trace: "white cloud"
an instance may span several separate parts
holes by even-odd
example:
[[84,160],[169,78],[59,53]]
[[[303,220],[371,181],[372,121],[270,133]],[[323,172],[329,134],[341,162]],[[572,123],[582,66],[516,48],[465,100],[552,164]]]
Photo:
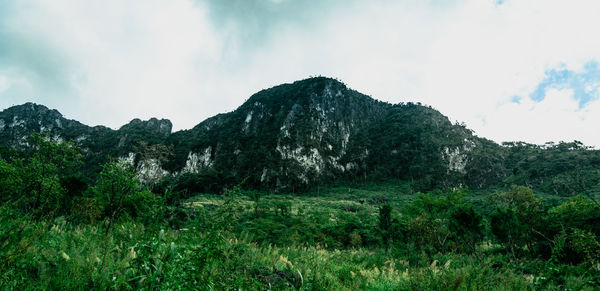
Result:
[[499,107],[494,113],[486,117],[486,125],[500,140],[511,141],[524,141],[538,144],[542,144],[548,141],[569,141],[578,140],[588,145],[600,145],[600,136],[593,134],[593,126],[600,123],[600,101],[596,100],[590,102],[580,108],[579,103],[573,96],[573,89],[547,89],[545,99],[540,102],[535,102],[530,99],[525,99],[520,103],[508,102]]
[[6,90],[10,88],[10,84],[8,78],[5,76],[0,75],[0,94],[1,94],[6,91]]
[[202,7],[190,1],[184,0],[169,1],[168,5],[161,1],[119,1],[115,0],[90,2],[59,0],[55,1],[25,1],[16,8],[15,22],[19,21],[19,29],[33,35],[43,35],[40,47],[54,47],[69,58],[68,81],[75,91],[67,93],[74,96],[65,96],[47,105],[56,107],[72,118],[91,124],[101,123],[117,127],[135,117],[148,118],[152,116],[171,117],[181,124],[190,125],[222,108],[212,108],[211,100],[204,95],[206,84],[221,57],[221,40],[208,20]]
[[[507,1],[498,8],[486,1],[468,1],[447,25],[447,29],[437,41],[430,56],[427,72],[424,77],[429,85],[419,94],[424,102],[432,105],[453,118],[464,121],[480,135],[499,141],[520,139],[539,142],[551,140],[592,140],[597,124],[580,121],[581,113],[577,111],[577,107],[557,108],[553,122],[536,122],[536,120],[550,121],[547,117],[550,108],[543,109],[543,104],[530,111],[518,121],[519,125],[511,126],[507,133],[507,126],[515,116],[515,112],[502,105],[514,96],[522,96],[524,104],[521,109],[529,103],[528,96],[544,78],[546,70],[562,66],[574,70],[582,70],[586,63],[600,57],[600,40],[591,36],[600,22],[593,14],[600,6],[589,1]],[[577,127],[576,136],[561,130],[562,136],[553,130],[559,126],[558,122],[569,128]],[[546,106],[565,106],[568,104],[545,101]],[[527,120],[534,120],[526,125]]]
[[[105,124],[116,127],[135,117],[166,117],[173,121],[176,128],[189,128],[212,115],[234,109],[253,93],[263,88],[319,74],[338,78],[357,90],[389,102],[416,101],[431,105],[454,120],[463,121],[479,135],[499,141],[520,139],[535,142],[575,139],[600,146],[596,136],[600,104],[594,100],[580,109],[570,90],[549,90],[546,98],[538,105],[527,97],[544,79],[548,70],[560,67],[579,73],[589,61],[600,60],[600,38],[594,37],[600,20],[595,14],[600,10],[600,2],[539,0],[502,2],[477,0],[437,1],[340,1],[330,5],[313,5],[308,1],[304,9],[295,1],[263,1],[261,5],[273,5],[260,14],[255,5],[250,15],[239,8],[224,21],[214,21],[218,14],[209,0],[141,1],[117,1],[24,0],[15,3],[10,17],[4,19],[0,24],[29,46],[29,55],[48,62],[46,66],[63,64],[50,82],[64,81],[68,88],[50,89],[39,84],[44,75],[38,67],[12,63],[3,67],[0,51],[0,72],[15,82],[0,95],[0,107],[33,100],[61,110],[66,115],[92,125]],[[520,105],[509,101],[515,96],[522,96]],[[227,9],[228,5],[218,4],[219,10]],[[26,72],[36,71],[39,78]],[[246,2],[230,1],[239,5]]]
[[[434,106],[453,120],[464,121],[480,135],[499,141],[522,140],[539,142],[577,139],[600,145],[594,138],[597,123],[587,122],[593,113],[582,115],[576,106],[558,110],[561,116],[551,120],[568,128],[576,127],[580,130],[554,131],[548,122],[529,122],[530,126],[511,126],[509,131],[506,126],[515,115],[503,105],[516,96],[521,96],[525,104],[531,103],[528,96],[545,77],[546,71],[553,68],[562,68],[579,71],[591,60],[600,59],[600,39],[589,37],[600,22],[590,11],[597,11],[589,2],[529,1],[507,1],[499,6],[493,1],[470,0],[446,7],[438,7],[423,2],[405,1],[362,4],[341,11],[323,22],[320,31],[293,31],[278,37],[277,42],[266,46],[262,53],[253,56],[256,63],[271,65],[255,71],[263,83],[273,85],[280,80],[287,81],[311,74],[322,74],[338,77],[357,90],[389,102],[418,101]],[[533,110],[523,110],[522,120],[549,120],[549,108],[542,110],[546,106],[564,106],[550,99]]]

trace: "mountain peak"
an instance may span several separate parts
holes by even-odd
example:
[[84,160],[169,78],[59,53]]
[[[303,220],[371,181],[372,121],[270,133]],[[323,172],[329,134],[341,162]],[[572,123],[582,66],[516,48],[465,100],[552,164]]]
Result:
[[153,117],[148,120],[143,120],[136,118],[131,121],[127,124],[123,126],[118,130],[123,131],[142,131],[149,132],[160,135],[167,136],[171,134],[172,128],[172,124],[170,120],[166,119],[158,119]]
[[4,139],[6,144],[18,147],[26,144],[26,138],[32,134],[37,133],[44,133],[49,134],[54,137],[60,136],[60,133],[68,129],[68,131],[77,132],[81,129],[83,125],[76,121],[67,119],[58,111],[45,106],[29,102],[21,105],[13,106],[3,111],[0,111],[0,139]]
[[[57,111],[31,102],[0,112],[0,144],[12,146],[26,145],[26,137],[34,133],[47,133],[65,140],[73,140],[85,150],[88,161],[97,163],[109,156],[131,160],[144,181],[157,181],[165,176],[180,173],[227,173],[233,177],[245,177],[247,187],[293,192],[304,187],[338,177],[356,178],[363,176],[406,178],[436,176],[444,184],[456,175],[465,175],[470,154],[477,146],[477,139],[453,125],[437,111],[416,105],[403,105],[393,106],[351,89],[337,79],[319,76],[280,85],[255,93],[237,109],[208,119],[189,130],[173,133],[171,120],[152,118],[148,120],[134,119],[117,130],[100,127],[91,128],[75,121],[66,119]],[[142,142],[165,152],[168,159],[154,157],[139,150]],[[218,185],[229,186],[225,181],[218,181]]]
[[346,85],[340,80],[335,78],[323,76],[313,76],[315,77],[311,77],[293,82],[292,84],[297,83],[320,84],[318,83],[333,85],[346,87]]
[[61,113],[56,110],[50,109],[45,106],[29,102],[21,105],[13,106],[5,110],[0,112],[0,131],[4,131],[6,129],[25,128],[32,129],[34,126],[36,131],[41,131],[50,130],[53,128],[62,128],[66,120]]
[[245,110],[257,106],[265,106],[274,110],[278,110],[281,108],[291,108],[295,106],[311,106],[325,109],[336,104],[350,102],[358,100],[370,102],[378,102],[370,97],[359,93],[350,89],[342,82],[334,78],[318,76],[320,77],[312,77],[290,83],[286,83],[262,90],[252,95],[239,109]]
[[62,118],[64,116],[60,112],[54,109],[50,109],[43,105],[37,104],[32,102],[28,102],[23,104],[13,106],[8,108],[2,112],[3,114],[16,116],[27,117],[42,117],[42,116],[58,118]]

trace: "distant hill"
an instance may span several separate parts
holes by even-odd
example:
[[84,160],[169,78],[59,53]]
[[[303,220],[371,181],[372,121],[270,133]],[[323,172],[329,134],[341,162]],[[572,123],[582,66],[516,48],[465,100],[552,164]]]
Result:
[[253,95],[235,111],[211,117],[189,130],[173,132],[171,121],[154,119],[143,121],[136,119],[116,130],[101,126],[91,127],[63,117],[58,111],[30,103],[12,107],[0,112],[0,144],[9,147],[27,147],[27,137],[34,133],[45,133],[55,140],[73,140],[83,149],[90,174],[98,171],[98,165],[113,156],[133,165],[144,183],[155,184],[166,178],[184,177],[213,185],[209,191],[217,191],[221,187],[244,181],[245,187],[267,190],[296,192],[336,180],[365,180],[400,179],[414,181],[416,189],[462,186],[481,188],[511,184],[525,184],[554,194],[567,195],[594,189],[600,180],[600,153],[577,142],[539,146],[522,143],[499,144],[476,136],[466,126],[451,123],[449,119],[433,108],[412,103],[394,105],[382,102],[348,88],[336,79],[315,77],[263,90]]

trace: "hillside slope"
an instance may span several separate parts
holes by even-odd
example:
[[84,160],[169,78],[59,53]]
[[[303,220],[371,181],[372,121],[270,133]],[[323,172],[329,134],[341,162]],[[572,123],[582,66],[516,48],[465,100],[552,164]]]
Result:
[[[412,103],[394,105],[382,102],[348,88],[338,80],[322,77],[316,77],[274,87],[254,94],[236,110],[209,118],[191,129],[172,133],[172,122],[153,118],[147,121],[136,119],[116,130],[101,126],[91,127],[63,117],[58,111],[30,103],[12,107],[0,112],[0,142],[4,147],[27,147],[27,137],[35,133],[42,133],[55,140],[72,140],[84,150],[86,163],[90,173],[97,172],[98,166],[110,157],[117,158],[134,166],[145,184],[154,184],[165,178],[181,176],[204,183],[207,178],[221,187],[244,181],[246,187],[268,190],[296,192],[317,185],[341,179],[356,181],[390,179],[402,179],[414,181],[419,190],[462,185],[477,188],[512,183],[543,187],[546,191],[564,195],[582,191],[596,185],[599,181],[600,155],[595,151],[576,143],[539,146],[517,143],[501,145],[476,136],[463,125],[452,124],[449,119],[433,108]],[[536,170],[542,156],[562,165],[549,170]],[[209,191],[218,191],[218,186]]]

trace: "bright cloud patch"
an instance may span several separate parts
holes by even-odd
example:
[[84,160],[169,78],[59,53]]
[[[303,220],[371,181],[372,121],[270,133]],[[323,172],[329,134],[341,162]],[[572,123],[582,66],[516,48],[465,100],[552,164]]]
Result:
[[588,103],[599,98],[600,96],[600,69],[597,62],[589,62],[584,66],[584,70],[580,72],[566,69],[553,69],[546,72],[546,77],[538,86],[530,96],[531,99],[538,102],[543,100],[548,89],[569,89],[573,91],[573,98],[578,101],[579,108],[583,108]]
[[600,64],[589,60],[600,61],[600,38],[592,37],[600,25],[600,2],[581,0],[493,0],[425,1],[351,0],[311,1],[265,0],[171,0],[90,1],[46,0],[0,0],[0,77],[0,109],[30,101],[56,108],[68,117],[91,125],[102,124],[116,128],[134,118],[164,117],[172,120],[175,129],[190,128],[210,116],[235,109],[252,94],[262,89],[314,75],[324,75],[342,80],[353,89],[391,103],[413,101],[433,106],[451,119],[464,122],[479,135],[499,142],[517,140],[540,143],[575,139],[600,147],[598,135]]
[[578,140],[587,145],[600,145],[600,137],[596,134],[600,120],[600,69],[597,62],[589,62],[579,71],[561,68],[547,71],[544,78],[527,97],[514,96],[510,101],[502,104],[493,112],[488,115],[485,120],[485,127],[493,133],[496,140],[516,140],[539,144],[551,141],[569,141]]

